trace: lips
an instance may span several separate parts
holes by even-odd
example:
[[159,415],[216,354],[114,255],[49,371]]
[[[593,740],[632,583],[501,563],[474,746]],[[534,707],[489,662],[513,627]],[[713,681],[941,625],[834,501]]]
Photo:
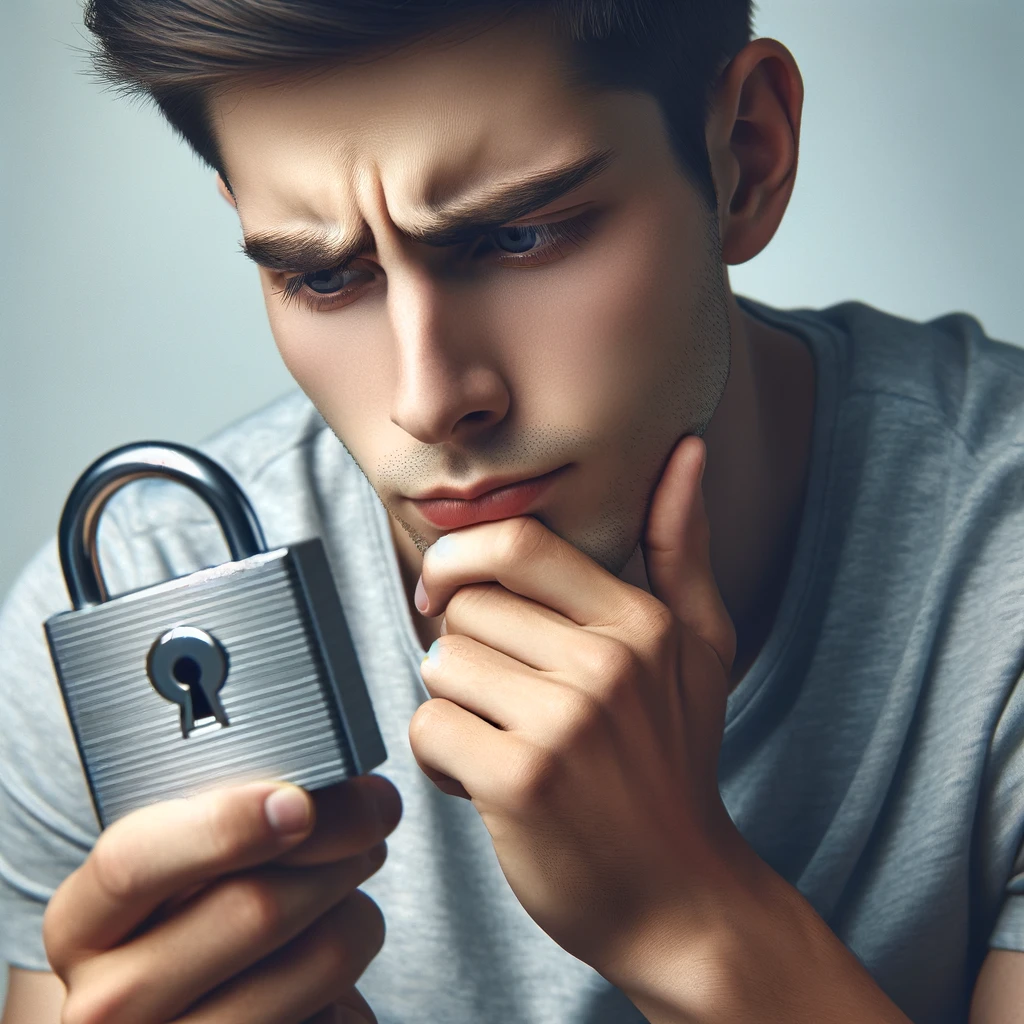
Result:
[[485,491],[470,499],[447,496],[434,496],[423,499],[409,499],[424,518],[437,528],[448,530],[483,522],[498,520],[524,514],[567,467],[562,467],[549,473]]

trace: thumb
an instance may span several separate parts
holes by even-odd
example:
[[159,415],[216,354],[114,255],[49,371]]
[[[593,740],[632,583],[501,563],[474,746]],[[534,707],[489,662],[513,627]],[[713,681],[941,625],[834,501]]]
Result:
[[736,645],[735,630],[724,604],[712,571],[710,553],[710,526],[704,505],[702,481],[706,460],[706,445],[697,435],[687,435],[676,445],[667,462],[652,499],[642,549],[652,594],[666,605],[681,622],[714,650],[727,673],[731,670]]

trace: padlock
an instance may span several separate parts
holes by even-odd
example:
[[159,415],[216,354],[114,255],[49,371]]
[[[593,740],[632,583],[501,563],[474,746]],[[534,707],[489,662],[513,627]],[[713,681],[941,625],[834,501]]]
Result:
[[[312,791],[374,769],[387,756],[322,543],[318,537],[268,552],[258,520],[244,492],[225,469],[201,453],[177,444],[147,442],[123,446],[100,458],[84,472],[67,498],[58,529],[59,557],[73,607],[44,623],[48,644],[98,820],[102,828],[139,807],[225,785],[265,779],[288,781]],[[232,561],[113,597],[108,594],[98,559],[97,534],[104,505],[123,485],[145,477],[164,477],[188,486],[206,502],[220,523]]]

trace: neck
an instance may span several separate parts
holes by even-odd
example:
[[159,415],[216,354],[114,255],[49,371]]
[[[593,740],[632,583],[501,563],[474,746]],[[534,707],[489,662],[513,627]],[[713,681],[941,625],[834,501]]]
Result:
[[735,687],[755,659],[772,627],[789,572],[799,525],[810,446],[815,386],[812,356],[801,339],[769,327],[743,313],[730,292],[730,316],[733,338],[733,361],[728,386],[705,435],[709,455],[704,480],[704,496],[711,529],[711,563],[723,600],[736,628],[738,645],[732,681]]
[[[791,564],[802,505],[812,423],[815,384],[812,359],[804,343],[788,333],[765,326],[742,312],[730,291],[728,296],[732,337],[732,363],[728,385],[704,436],[709,453],[704,479],[704,497],[711,528],[711,559],[715,578],[737,632],[737,654],[730,683],[733,688],[746,673],[770,632]],[[413,595],[423,558],[404,530],[391,519],[391,528],[413,621],[424,648],[438,636],[439,620],[427,620],[414,609]],[[639,547],[619,577],[649,591]]]

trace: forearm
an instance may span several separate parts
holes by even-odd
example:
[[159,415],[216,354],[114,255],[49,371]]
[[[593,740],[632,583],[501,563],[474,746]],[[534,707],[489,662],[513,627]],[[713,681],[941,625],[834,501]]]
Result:
[[908,1020],[796,889],[758,859],[747,863],[744,885],[731,888],[727,899],[711,902],[719,907],[714,926],[693,929],[694,916],[708,920],[711,914],[678,914],[675,925],[653,927],[637,941],[623,976],[613,979],[652,1024],[770,1024],[910,1024]]

